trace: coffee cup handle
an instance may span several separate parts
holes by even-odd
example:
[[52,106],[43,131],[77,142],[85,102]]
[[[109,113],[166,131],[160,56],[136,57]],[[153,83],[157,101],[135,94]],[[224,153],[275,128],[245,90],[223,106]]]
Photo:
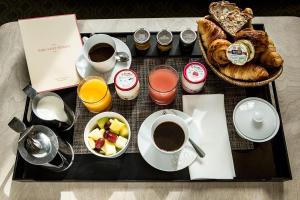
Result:
[[85,43],[89,38],[85,36],[83,37],[82,38],[82,42]]
[[190,117],[184,120],[187,125],[191,124],[193,120],[193,119],[194,118]]

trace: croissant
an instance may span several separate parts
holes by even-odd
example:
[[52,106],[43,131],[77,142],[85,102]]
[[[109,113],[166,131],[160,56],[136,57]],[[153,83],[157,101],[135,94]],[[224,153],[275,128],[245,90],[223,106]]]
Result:
[[283,63],[283,60],[279,53],[276,50],[276,48],[271,38],[270,37],[268,38],[269,44],[265,52],[263,52],[260,58],[260,63],[265,66],[274,67],[281,67]]
[[209,44],[213,41],[217,39],[226,39],[226,35],[224,31],[214,23],[211,21],[204,18],[201,18],[197,21],[198,25],[198,30],[201,36],[202,41],[205,48],[208,48]]
[[255,54],[257,55],[265,51],[268,45],[268,36],[266,32],[264,31],[259,30],[255,30],[251,28],[247,28],[240,31],[236,34],[235,40],[245,39],[251,41],[251,42],[254,46],[255,50]]
[[246,63],[245,65],[241,66],[235,65],[231,63],[223,67],[220,68],[221,73],[225,75],[234,79],[236,79],[248,81],[254,81],[263,80],[267,78],[268,78],[269,74],[265,68],[254,64],[252,63]]
[[[247,23],[246,23],[244,27],[246,28],[250,28],[253,29],[252,20],[253,19],[249,19]],[[253,10],[250,8],[245,8],[243,11],[243,12],[253,16]]]
[[214,40],[209,46],[207,52],[208,59],[212,64],[217,65],[222,65],[226,64],[230,62],[227,57],[226,54],[227,49],[230,45],[231,44],[228,40],[222,39],[216,39],[218,40]]

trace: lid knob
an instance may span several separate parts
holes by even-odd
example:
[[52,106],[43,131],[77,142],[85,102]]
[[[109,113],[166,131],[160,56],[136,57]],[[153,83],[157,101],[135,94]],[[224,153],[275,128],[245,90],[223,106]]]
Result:
[[263,115],[261,112],[257,111],[255,111],[252,118],[254,122],[258,123],[262,123],[263,121],[264,116]]

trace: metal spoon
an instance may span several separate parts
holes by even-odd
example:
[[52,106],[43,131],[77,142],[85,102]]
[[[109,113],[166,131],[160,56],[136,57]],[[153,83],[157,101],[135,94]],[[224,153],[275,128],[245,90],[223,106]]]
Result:
[[125,52],[117,52],[115,57],[117,61],[122,62],[127,62],[129,59],[129,57],[127,53]]
[[189,138],[189,141],[197,153],[201,158],[205,157],[206,154],[205,153],[191,138]]
[[36,157],[42,157],[46,155],[47,155],[48,151],[49,153],[51,149],[51,143],[49,139],[44,133],[40,132],[32,134],[31,134],[27,137],[25,146],[28,152]]

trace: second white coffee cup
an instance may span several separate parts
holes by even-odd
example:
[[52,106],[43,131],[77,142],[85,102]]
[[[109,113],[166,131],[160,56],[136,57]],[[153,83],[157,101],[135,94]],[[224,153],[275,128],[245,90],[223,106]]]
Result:
[[[181,151],[186,144],[188,140],[189,136],[188,125],[190,122],[190,120],[185,120],[178,116],[173,114],[166,114],[157,118],[153,123],[151,129],[151,137],[153,145],[161,152],[169,154],[173,154],[178,152]],[[171,122],[176,124],[181,127],[184,133],[184,141],[180,147],[175,150],[171,151],[167,151],[158,147],[154,140],[154,135],[155,129],[161,124],[165,122]],[[170,133],[170,137],[172,137],[172,133]]]

